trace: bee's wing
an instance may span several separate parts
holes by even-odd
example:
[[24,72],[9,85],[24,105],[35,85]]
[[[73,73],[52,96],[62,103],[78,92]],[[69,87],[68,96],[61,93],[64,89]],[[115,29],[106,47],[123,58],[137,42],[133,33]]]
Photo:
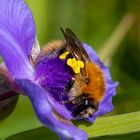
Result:
[[90,59],[87,53],[84,48],[82,43],[72,31],[68,28],[67,27],[64,33],[64,31],[61,27],[61,30],[63,34],[68,45],[68,47],[67,45],[69,51],[71,52],[72,56],[78,59],[79,60],[81,60],[85,62],[90,61]]

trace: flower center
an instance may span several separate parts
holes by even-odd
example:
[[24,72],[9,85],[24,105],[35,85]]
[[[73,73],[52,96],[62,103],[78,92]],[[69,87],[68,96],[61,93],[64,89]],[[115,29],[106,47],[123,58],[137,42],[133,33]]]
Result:
[[36,79],[34,80],[37,80],[45,90],[49,91],[50,94],[56,98],[56,99],[60,101],[63,100],[63,96],[66,96],[66,93],[67,89],[66,89],[71,82],[72,81],[73,73],[72,69],[67,65],[66,60],[60,60],[58,55],[54,58],[48,58],[47,56],[42,59],[39,60],[36,65]]

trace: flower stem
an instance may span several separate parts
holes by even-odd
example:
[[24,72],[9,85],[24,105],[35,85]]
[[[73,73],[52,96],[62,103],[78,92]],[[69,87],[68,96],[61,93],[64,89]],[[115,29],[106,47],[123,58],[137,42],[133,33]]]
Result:
[[111,65],[111,59],[114,54],[119,47],[119,45],[125,36],[131,28],[134,23],[135,19],[134,15],[131,13],[126,13],[121,20],[120,23],[119,23],[114,31],[104,44],[101,48],[102,48],[100,52],[99,51],[99,55],[104,62],[109,66]]

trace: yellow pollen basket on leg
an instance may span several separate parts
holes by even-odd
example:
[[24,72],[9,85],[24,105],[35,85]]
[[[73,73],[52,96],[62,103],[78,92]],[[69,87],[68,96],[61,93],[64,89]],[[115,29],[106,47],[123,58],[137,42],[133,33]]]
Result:
[[83,61],[77,60],[74,58],[69,58],[67,61],[67,65],[71,67],[76,74],[79,74],[80,72],[80,68],[83,68],[84,66],[84,65]]
[[69,53],[70,52],[66,52],[62,54],[59,56],[59,60],[60,59],[62,60],[66,58]]

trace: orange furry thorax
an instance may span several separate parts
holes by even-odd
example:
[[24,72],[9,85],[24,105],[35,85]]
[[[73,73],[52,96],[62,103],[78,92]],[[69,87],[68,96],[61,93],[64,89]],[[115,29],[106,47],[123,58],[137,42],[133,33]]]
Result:
[[87,63],[85,66],[86,71],[89,79],[89,83],[84,86],[82,90],[83,90],[84,93],[88,94],[88,97],[92,99],[92,100],[99,101],[101,100],[104,94],[105,90],[105,85],[104,76],[99,67],[97,64],[93,63],[89,62],[91,63]]

